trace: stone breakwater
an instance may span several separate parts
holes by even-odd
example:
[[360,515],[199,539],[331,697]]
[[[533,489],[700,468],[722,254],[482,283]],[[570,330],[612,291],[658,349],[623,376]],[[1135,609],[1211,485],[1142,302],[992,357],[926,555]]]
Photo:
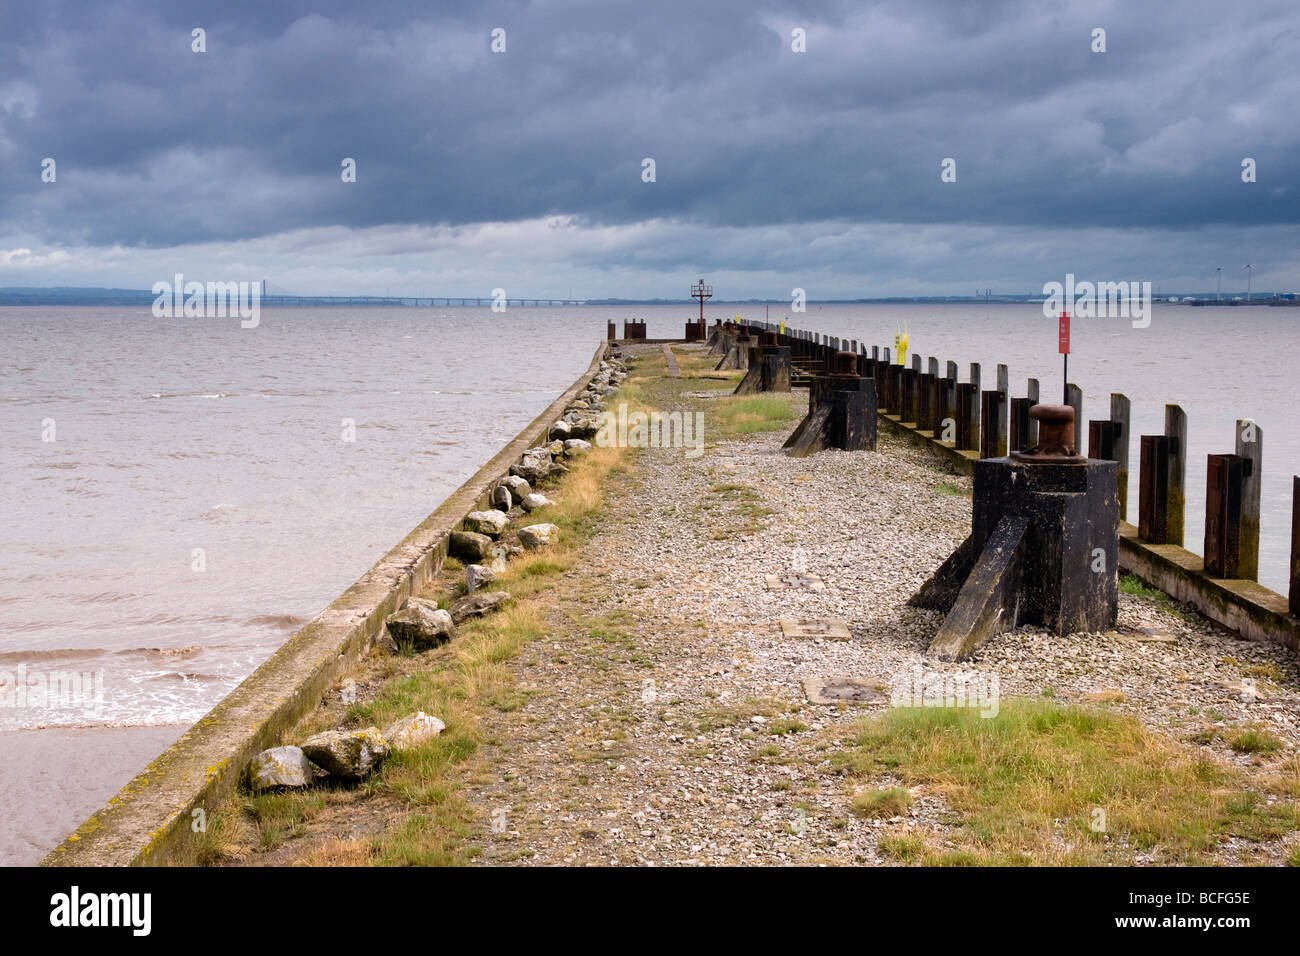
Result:
[[[800,393],[737,399],[734,373],[720,387],[702,346],[676,346],[680,375],[672,378],[658,346],[631,345],[632,385],[664,412],[703,413],[714,432],[702,457],[661,445],[636,449],[605,479],[603,514],[570,562],[547,579],[540,631],[492,661],[498,672],[473,718],[481,723],[477,749],[436,781],[440,802],[461,801],[436,838],[464,850],[439,859],[491,865],[870,865],[908,862],[899,849],[923,844],[938,854],[968,852],[973,837],[957,795],[941,786],[906,781],[904,764],[878,766],[870,785],[899,792],[896,810],[862,813],[863,781],[840,758],[853,750],[862,722],[900,707],[973,707],[990,720],[1011,700],[1041,700],[1132,720],[1174,752],[1238,773],[1241,800],[1295,804],[1277,780],[1293,773],[1300,736],[1300,676],[1285,648],[1245,639],[1162,597],[1122,592],[1115,629],[1058,636],[1032,626],[1017,626],[958,664],[926,654],[943,616],[906,601],[970,530],[970,481],[929,452],[888,431],[875,452],[828,450],[800,460],[780,448],[808,400]],[[429,635],[414,656],[384,654],[349,672],[362,714],[391,682],[417,682],[453,669],[476,635],[457,621],[457,605],[482,593],[483,580],[499,587],[530,560],[521,534],[535,515],[513,507],[506,521],[477,514],[461,560],[473,562],[432,582],[387,623],[395,643]],[[430,829],[429,808],[405,796],[394,799],[391,754],[366,773],[380,778],[373,791],[337,780],[328,805],[297,834],[234,858],[250,863],[393,863],[392,846],[409,847],[396,863],[428,860],[409,851],[410,835]],[[1200,859],[1221,864],[1280,863],[1297,853],[1296,829],[1284,826],[1243,837],[1228,832]],[[376,734],[333,692],[315,720],[296,729],[304,753],[319,734]],[[1118,835],[1105,841],[1108,862],[1165,863],[1161,846],[1138,845]],[[1039,863],[1069,860],[1076,834],[1049,832]],[[753,400],[787,426],[745,431]],[[435,712],[447,729],[417,745],[435,753],[463,715]],[[567,466],[564,454],[536,444],[518,459]],[[1235,745],[1246,731],[1277,743],[1267,752]],[[308,794],[329,781],[312,768],[316,781],[281,785]],[[570,491],[562,477],[546,493],[561,500]]]
[[[200,832],[209,809],[235,792],[257,759],[319,701],[322,693],[388,634],[384,623],[440,571],[454,533],[460,531],[468,513],[492,508],[492,497],[514,470],[542,464],[537,449],[543,447],[553,469],[565,466],[552,455],[551,427],[563,416],[575,442],[594,416],[590,410],[592,399],[602,397],[617,370],[605,357],[618,350],[602,343],[586,373],[351,587],[295,635],[211,711],[47,856],[42,865],[155,865],[173,862],[194,833]],[[356,751],[368,750],[371,760],[382,760],[378,731]],[[327,748],[343,753],[355,744],[345,741],[322,741]],[[291,752],[277,771],[291,772],[295,758]]]

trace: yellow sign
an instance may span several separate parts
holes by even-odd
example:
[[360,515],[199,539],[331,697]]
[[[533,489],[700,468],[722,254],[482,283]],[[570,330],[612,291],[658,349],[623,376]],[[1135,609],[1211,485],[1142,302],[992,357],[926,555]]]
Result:
[[908,348],[908,335],[905,327],[899,332],[895,333],[894,340],[896,359],[896,364],[901,366],[906,364],[906,356]]

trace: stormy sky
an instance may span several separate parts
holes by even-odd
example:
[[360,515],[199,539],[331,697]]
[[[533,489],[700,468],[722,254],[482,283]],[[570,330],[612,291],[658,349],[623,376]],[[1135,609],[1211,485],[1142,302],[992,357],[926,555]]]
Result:
[[[795,285],[814,298],[1035,291],[1068,271],[1093,280],[1147,279],[1169,291],[1213,290],[1218,265],[1226,291],[1243,286],[1250,261],[1256,289],[1300,289],[1300,7],[1292,0],[1231,2],[766,2],[762,0],[337,3],[248,0],[87,3],[0,4],[0,285],[98,285],[143,288],[180,270],[195,279],[268,278],[272,289],[305,293],[484,295],[501,286],[512,296],[683,296],[699,274],[726,296],[787,298]],[[342,182],[342,159],[356,160],[356,183]],[[956,182],[941,181],[943,160],[955,160]],[[192,51],[194,28],[205,30],[206,52]],[[1244,158],[1254,159],[1256,182],[1242,182]],[[55,160],[56,181],[42,181],[44,159]],[[491,50],[495,29],[504,30],[505,53]],[[655,182],[643,182],[644,159],[654,159]],[[1095,29],[1105,30],[1105,52],[1093,52]]]

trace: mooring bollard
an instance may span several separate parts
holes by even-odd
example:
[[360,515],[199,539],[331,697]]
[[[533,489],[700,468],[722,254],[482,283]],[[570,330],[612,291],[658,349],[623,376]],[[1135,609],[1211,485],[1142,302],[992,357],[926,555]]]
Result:
[[1073,411],[1072,407],[1036,405],[1031,413],[1040,426],[1040,440],[1033,449],[1008,457],[976,461],[971,534],[909,601],[910,605],[947,612],[928,650],[946,660],[963,660],[994,635],[1025,623],[1040,625],[1057,634],[1113,629],[1118,610],[1118,512],[1114,462],[1086,460],[1073,452]]
[[629,340],[646,340],[646,323],[642,320],[624,320],[624,339]]
[[776,332],[764,331],[759,338],[759,344],[749,349],[748,372],[737,386],[733,394],[739,395],[763,392],[791,392],[792,365],[790,347],[779,345]]
[[616,324],[612,321],[607,321],[607,341],[616,341]]
[[837,448],[850,451],[875,450],[877,437],[877,412],[874,379],[858,374],[856,353],[844,351],[837,354],[835,370],[830,374],[815,377],[810,387],[808,413],[783,445],[792,457],[804,457],[826,448]]

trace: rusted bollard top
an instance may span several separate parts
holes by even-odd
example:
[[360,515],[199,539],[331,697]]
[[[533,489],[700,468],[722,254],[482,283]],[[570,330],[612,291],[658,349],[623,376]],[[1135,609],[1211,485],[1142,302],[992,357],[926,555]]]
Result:
[[1045,464],[1084,464],[1087,459],[1077,454],[1074,445],[1075,412],[1073,406],[1063,405],[1037,404],[1029,410],[1029,417],[1039,423],[1038,444],[1033,448],[1020,452],[1012,452],[1010,458],[1021,462]]
[[851,351],[838,351],[835,356],[835,370],[833,374],[837,376],[848,377],[857,375],[857,355]]

